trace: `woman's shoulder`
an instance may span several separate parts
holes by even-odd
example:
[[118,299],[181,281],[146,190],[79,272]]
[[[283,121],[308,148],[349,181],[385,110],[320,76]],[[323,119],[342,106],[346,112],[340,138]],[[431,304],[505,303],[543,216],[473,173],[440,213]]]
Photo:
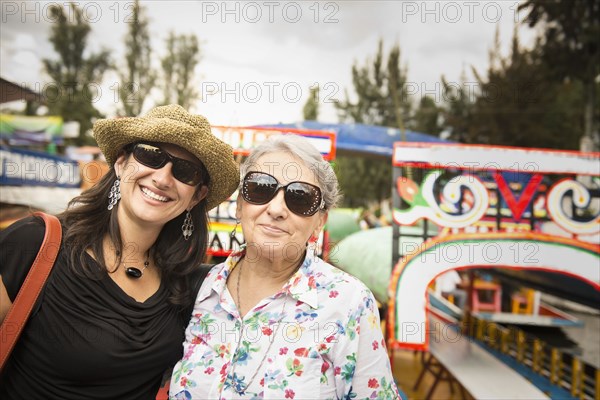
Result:
[[320,259],[316,259],[313,263],[313,267],[308,277],[309,285],[311,280],[314,280],[314,286],[317,290],[319,301],[331,309],[344,310],[350,315],[355,315],[362,314],[367,309],[374,313],[376,310],[376,303],[375,298],[372,292],[362,281],[350,274]]
[[214,279],[217,275],[221,273],[226,266],[227,261],[223,261],[215,264],[205,264],[208,268],[207,274],[207,278],[210,277]]
[[213,286],[219,279],[223,279],[223,270],[226,266],[226,262],[222,262],[217,264],[203,264],[202,267],[204,269],[203,274],[204,276],[202,280],[200,288],[196,292],[196,303],[200,302],[206,298],[211,294]]
[[15,222],[0,232],[0,241],[3,245],[13,247],[26,247],[30,246],[40,248],[46,230],[44,221],[40,218],[35,216],[29,216]]
[[2,231],[0,233],[0,246],[1,252],[0,273],[3,282],[11,299],[15,298],[32,264],[40,249],[45,233],[45,225],[42,219],[32,216],[17,221]]
[[357,294],[358,293],[371,293],[370,289],[360,280],[354,276],[327,262],[319,258],[318,258],[311,264],[313,265],[312,272],[317,280],[319,281],[321,287],[329,287],[334,286],[339,289],[342,289],[351,293]]

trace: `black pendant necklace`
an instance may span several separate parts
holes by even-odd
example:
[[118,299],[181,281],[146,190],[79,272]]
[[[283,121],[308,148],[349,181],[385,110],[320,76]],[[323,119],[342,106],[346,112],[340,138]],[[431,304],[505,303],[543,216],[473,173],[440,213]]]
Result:
[[138,279],[142,276],[144,271],[147,267],[149,263],[147,260],[144,264],[144,266],[141,270],[135,267],[126,267],[125,272],[129,277],[133,278]]
[[138,279],[141,278],[145,270],[149,265],[149,252],[146,253],[146,258],[144,262],[144,267],[140,270],[139,268],[131,266],[125,266],[125,272],[127,276],[134,279]]

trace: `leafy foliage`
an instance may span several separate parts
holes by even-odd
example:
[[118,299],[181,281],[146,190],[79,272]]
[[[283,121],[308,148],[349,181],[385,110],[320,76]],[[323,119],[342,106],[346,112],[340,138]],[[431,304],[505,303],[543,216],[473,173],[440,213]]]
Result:
[[[356,93],[356,101],[351,101],[347,92],[346,99],[335,104],[341,121],[395,127],[403,129],[410,116],[411,104],[403,90],[407,80],[407,67],[401,67],[399,45],[392,46],[385,63],[383,55],[383,42],[380,40],[374,61],[367,60],[366,64],[362,67],[356,64],[352,68],[352,77],[354,89]],[[338,155],[336,161],[336,171],[340,185],[344,194],[344,204],[352,207],[367,206],[375,201],[379,202],[390,197],[390,186],[392,178],[390,160]]]
[[169,104],[176,103],[187,109],[191,108],[190,107],[199,96],[199,92],[195,89],[195,85],[193,81],[196,65],[200,62],[201,56],[198,38],[193,34],[187,35],[183,34],[177,35],[173,32],[170,32],[166,40],[166,44],[167,54],[162,58],[161,63],[163,70],[163,81],[162,89],[164,96],[163,104]]
[[548,0],[528,0],[519,6],[519,10],[528,12],[524,21],[531,27],[542,28],[540,47],[542,60],[549,68],[549,75],[567,82],[576,82],[582,85],[584,103],[583,126],[583,135],[579,133],[578,138],[583,136],[593,143],[593,147],[597,150],[600,145],[600,135],[599,131],[600,111],[597,105],[597,97],[600,74],[600,0],[576,0],[570,1]]
[[441,116],[441,110],[435,102],[435,100],[428,96],[423,96],[420,101],[417,109],[412,120],[411,129],[412,129],[418,132],[430,134],[436,136],[438,136],[441,130],[440,122]]
[[335,104],[341,122],[353,122],[402,128],[410,115],[411,105],[403,91],[407,80],[407,68],[402,68],[400,64],[400,49],[398,45],[393,46],[389,53],[386,67],[383,58],[383,42],[380,40],[374,60],[370,65],[368,59],[365,66],[361,67],[356,64],[352,65],[352,80],[357,99],[355,103],[350,100],[346,91],[346,99]]
[[150,39],[148,31],[148,20],[139,4],[139,0],[135,0],[131,21],[128,27],[128,33],[125,39],[126,51],[126,69],[120,74],[121,80],[121,84],[119,88],[119,94],[122,104],[123,113],[127,116],[137,116],[141,113],[143,106],[145,100],[149,94],[155,83],[156,75],[151,68],[151,54]]
[[485,77],[473,69],[477,82],[477,92],[473,94],[466,93],[465,88],[452,88],[443,80],[451,95],[445,110],[445,124],[451,139],[467,143],[482,143],[486,144],[569,149],[577,149],[582,130],[583,110],[581,85],[576,82],[565,81],[554,78],[553,72],[544,60],[540,41],[531,50],[521,48],[518,37],[515,32],[509,56],[503,57],[500,53],[500,45],[497,36],[494,47],[490,52],[490,64]]
[[446,101],[445,105],[441,107],[441,111],[443,122],[443,128],[447,130],[451,139],[464,143],[469,141],[468,134],[473,122],[473,110],[474,98],[471,94],[470,87],[467,83],[464,71],[458,83],[450,83],[443,75],[441,78]]
[[311,120],[316,121],[318,117],[319,107],[319,95],[320,91],[318,86],[310,88],[309,97],[303,108],[303,116],[304,120]]
[[92,138],[84,135],[92,127],[92,119],[102,116],[93,104],[99,94],[96,89],[100,85],[104,72],[110,68],[109,52],[105,49],[98,53],[86,54],[87,39],[91,29],[82,12],[74,3],[70,3],[70,14],[65,14],[63,7],[58,4],[53,4],[48,8],[53,21],[56,21],[52,28],[49,39],[59,57],[59,60],[43,59],[44,69],[55,83],[46,92],[46,99],[50,114],[62,116],[65,121],[78,121],[80,125],[80,131],[77,144],[93,143]]
[[335,169],[339,184],[343,193],[343,201],[345,206],[352,207],[367,207],[376,202],[380,203],[384,200],[390,198],[390,188],[392,181],[391,161],[387,158],[383,159],[379,158],[368,158],[363,156],[345,155],[337,155],[335,162]]

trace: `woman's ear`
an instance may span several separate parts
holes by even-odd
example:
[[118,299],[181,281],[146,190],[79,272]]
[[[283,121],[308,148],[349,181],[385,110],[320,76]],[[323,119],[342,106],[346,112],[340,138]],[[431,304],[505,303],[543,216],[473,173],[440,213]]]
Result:
[[241,218],[242,213],[241,206],[241,196],[238,192],[238,195],[236,201],[236,213],[235,215],[237,220],[240,220]]
[[190,202],[189,209],[193,208],[194,207],[207,197],[208,192],[208,188],[206,185],[202,185],[195,193],[193,197]]
[[318,224],[313,232],[313,236],[317,238],[322,230],[327,220],[328,216],[328,212],[318,212]]
[[121,151],[118,156],[114,164],[114,167],[117,177],[121,178],[125,169],[125,165],[128,157],[126,152]]

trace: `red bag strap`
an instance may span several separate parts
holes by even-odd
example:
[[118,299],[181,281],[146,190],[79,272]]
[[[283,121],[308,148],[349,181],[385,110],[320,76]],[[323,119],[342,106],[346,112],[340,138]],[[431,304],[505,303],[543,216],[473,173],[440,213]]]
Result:
[[155,398],[155,400],[168,400],[169,396],[170,379],[169,375],[169,380],[164,383],[159,389]]
[[40,212],[33,213],[44,220],[46,226],[45,235],[39,251],[10,309],[0,327],[0,370],[2,370],[12,351],[23,329],[37,299],[42,290],[56,259],[62,238],[62,228],[58,219],[54,216]]

